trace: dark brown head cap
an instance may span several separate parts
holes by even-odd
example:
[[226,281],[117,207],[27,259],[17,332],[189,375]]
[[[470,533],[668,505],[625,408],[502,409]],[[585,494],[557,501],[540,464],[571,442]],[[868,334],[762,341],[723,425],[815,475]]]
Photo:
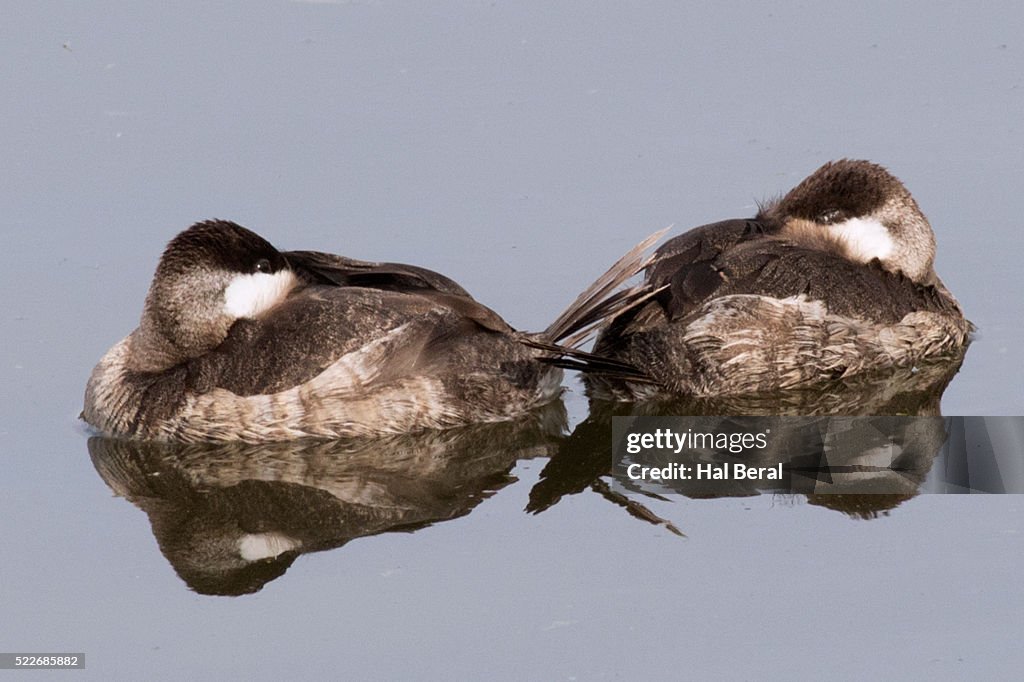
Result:
[[821,223],[838,222],[848,219],[867,216],[875,213],[894,200],[914,202],[912,198],[902,183],[884,167],[866,160],[843,159],[826,163],[805,179],[783,197],[775,207],[777,218],[799,218]]

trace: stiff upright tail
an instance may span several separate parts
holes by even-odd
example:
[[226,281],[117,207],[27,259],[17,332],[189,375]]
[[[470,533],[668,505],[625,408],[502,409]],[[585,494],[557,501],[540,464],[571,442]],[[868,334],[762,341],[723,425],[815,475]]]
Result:
[[640,285],[623,289],[619,288],[630,278],[638,274],[649,265],[654,257],[646,253],[670,228],[665,228],[648,237],[636,245],[580,294],[576,299],[539,337],[547,342],[575,349],[588,340],[596,331],[597,325],[650,297],[652,292]]
[[646,252],[670,229],[666,228],[648,237],[634,247],[593,283],[543,332],[525,335],[521,342],[546,352],[541,361],[558,367],[622,378],[641,383],[652,383],[651,379],[628,363],[583,351],[579,348],[595,334],[599,325],[620,313],[646,300],[658,292],[643,284],[622,289],[624,282],[642,272],[655,258]]

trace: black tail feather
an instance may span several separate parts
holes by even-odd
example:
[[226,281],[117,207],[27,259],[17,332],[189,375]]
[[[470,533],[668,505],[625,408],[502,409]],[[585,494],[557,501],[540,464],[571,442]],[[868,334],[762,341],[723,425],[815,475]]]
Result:
[[565,369],[570,369],[586,373],[593,373],[627,380],[638,383],[659,383],[629,363],[580,350],[527,337],[522,340],[524,344],[552,354],[539,358],[541,362]]

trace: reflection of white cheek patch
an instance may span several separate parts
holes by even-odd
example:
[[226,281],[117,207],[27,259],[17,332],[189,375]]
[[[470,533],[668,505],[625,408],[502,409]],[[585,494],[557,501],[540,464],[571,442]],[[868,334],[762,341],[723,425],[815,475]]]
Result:
[[881,223],[874,219],[854,218],[828,227],[829,233],[845,242],[851,259],[866,263],[876,258],[883,260],[889,257],[894,249],[894,244],[888,229]]
[[235,276],[225,290],[225,312],[235,318],[253,318],[270,309],[282,301],[296,284],[295,275],[289,270],[283,270],[276,273],[254,273]]
[[241,537],[238,542],[238,549],[240,557],[247,561],[256,561],[276,557],[283,553],[300,547],[302,542],[283,534],[271,532],[267,533],[247,534]]

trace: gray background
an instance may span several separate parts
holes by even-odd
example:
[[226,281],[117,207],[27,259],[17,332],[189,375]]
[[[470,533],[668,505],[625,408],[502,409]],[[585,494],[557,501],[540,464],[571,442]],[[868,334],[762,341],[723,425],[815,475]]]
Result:
[[[541,329],[595,276],[641,237],[672,222],[678,228],[754,213],[756,201],[785,191],[827,159],[848,156],[883,162],[905,181],[932,222],[939,242],[938,271],[980,331],[942,405],[946,415],[1024,413],[1020,230],[1024,105],[1024,24],[1018,3],[959,4],[870,2],[823,6],[796,2],[698,7],[677,3],[459,2],[271,2],[239,3],[25,2],[7,5],[0,29],[0,207],[0,321],[0,441],[6,488],[0,500],[0,651],[86,651],[90,678],[180,676],[187,671],[231,676],[460,677],[574,679],[656,677],[1010,677],[1022,666],[1021,498],[922,495],[880,519],[861,521],[784,497],[651,503],[688,535],[684,540],[640,522],[591,493],[573,496],[539,517],[521,512],[543,461],[519,464],[519,480],[461,519],[419,531],[358,540],[338,551],[305,556],[256,596],[220,600],[188,592],[158,551],[143,513],[111,494],[92,468],[76,418],[87,373],[106,349],[134,327],[158,255],[168,239],[195,220],[213,216],[241,221],[282,248],[321,249],[355,257],[412,262],[449,274],[521,329]],[[577,382],[566,398],[574,422],[587,414]]]

